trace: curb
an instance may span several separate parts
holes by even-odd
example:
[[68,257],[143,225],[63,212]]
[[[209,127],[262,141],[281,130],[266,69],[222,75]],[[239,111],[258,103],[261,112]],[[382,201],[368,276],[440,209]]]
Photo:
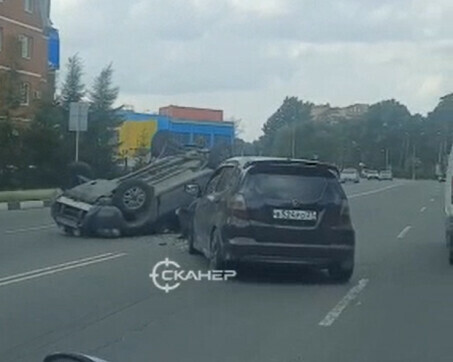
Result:
[[51,200],[46,200],[40,201],[35,200],[31,201],[9,202],[0,203],[0,211],[26,210],[33,209],[37,209],[50,207],[51,203]]

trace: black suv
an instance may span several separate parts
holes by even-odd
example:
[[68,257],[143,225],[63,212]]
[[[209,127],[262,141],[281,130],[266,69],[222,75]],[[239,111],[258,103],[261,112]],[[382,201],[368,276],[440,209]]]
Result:
[[334,166],[314,161],[293,159],[254,157],[238,157],[227,160],[216,170],[203,190],[196,184],[186,185],[186,192],[198,197],[189,208],[180,213],[182,223],[186,225],[190,253],[202,252],[210,261],[210,266],[214,269],[225,269],[237,263],[261,263],[304,264],[327,269],[331,278],[338,281],[345,282],[349,280],[353,272],[354,264],[355,234],[350,217],[348,202],[339,180],[338,171]]

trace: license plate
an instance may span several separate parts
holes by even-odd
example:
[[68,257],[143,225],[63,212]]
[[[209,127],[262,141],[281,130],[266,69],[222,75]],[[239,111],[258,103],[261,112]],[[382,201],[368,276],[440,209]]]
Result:
[[316,211],[302,210],[292,210],[278,209],[274,209],[273,212],[273,219],[286,220],[312,221],[314,221],[317,219],[317,215]]

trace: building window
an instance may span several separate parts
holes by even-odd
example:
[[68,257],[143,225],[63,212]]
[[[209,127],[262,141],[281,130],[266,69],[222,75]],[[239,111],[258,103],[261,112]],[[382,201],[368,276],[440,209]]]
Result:
[[31,37],[23,35],[21,35],[19,36],[20,48],[22,58],[27,59],[31,59],[32,50],[32,46],[33,42]]
[[21,85],[21,105],[24,106],[28,106],[30,102],[30,84],[25,82],[24,81]]
[[25,11],[29,13],[33,13],[33,0],[24,0],[24,7]]
[[41,92],[39,91],[34,91],[33,94],[33,99],[37,100],[41,99]]

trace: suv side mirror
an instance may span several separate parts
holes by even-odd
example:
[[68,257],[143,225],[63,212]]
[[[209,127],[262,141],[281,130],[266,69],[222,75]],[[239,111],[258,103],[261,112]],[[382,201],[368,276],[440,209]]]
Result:
[[199,185],[197,184],[186,184],[184,188],[185,192],[190,195],[194,197],[200,197],[201,195],[201,189]]

